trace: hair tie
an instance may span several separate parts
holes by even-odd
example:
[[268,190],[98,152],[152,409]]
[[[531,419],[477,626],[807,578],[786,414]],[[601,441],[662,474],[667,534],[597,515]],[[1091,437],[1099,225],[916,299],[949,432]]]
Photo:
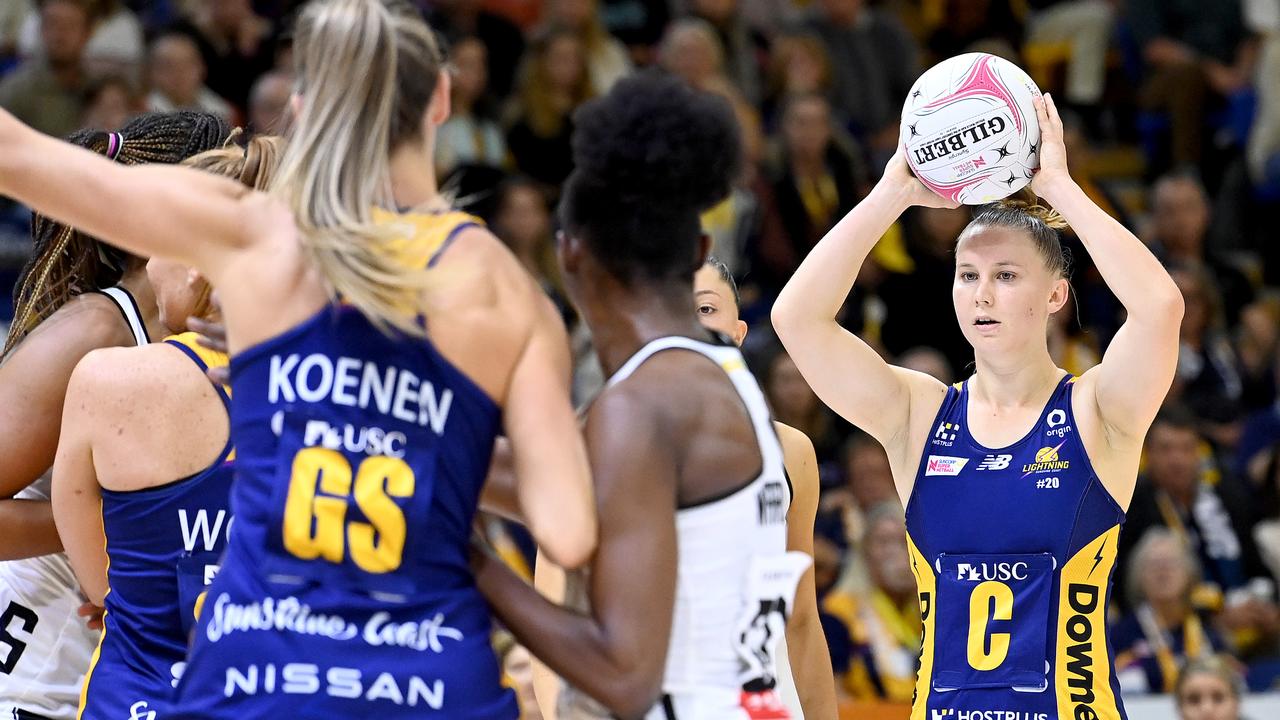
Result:
[[111,131],[108,135],[108,146],[106,156],[109,160],[115,161],[123,147],[124,143],[124,137],[119,133]]

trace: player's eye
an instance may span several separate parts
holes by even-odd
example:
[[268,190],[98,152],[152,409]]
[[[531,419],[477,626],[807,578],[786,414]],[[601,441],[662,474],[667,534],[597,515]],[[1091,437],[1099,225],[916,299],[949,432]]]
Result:
[[1008,281],[1014,280],[1016,276],[1013,272],[1007,271],[1002,271],[997,274],[997,280]]
[[710,315],[716,312],[716,308],[713,306],[704,304],[698,307],[697,312],[701,315]]
[[971,272],[965,271],[967,272],[961,272],[959,276],[962,281],[967,282],[973,282],[977,280],[977,273]]

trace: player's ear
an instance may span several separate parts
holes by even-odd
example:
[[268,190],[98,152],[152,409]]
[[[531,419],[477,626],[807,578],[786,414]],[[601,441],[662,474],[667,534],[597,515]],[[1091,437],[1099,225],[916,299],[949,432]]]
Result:
[[740,346],[743,344],[748,331],[748,326],[746,322],[741,320],[736,321],[733,339],[735,345]]

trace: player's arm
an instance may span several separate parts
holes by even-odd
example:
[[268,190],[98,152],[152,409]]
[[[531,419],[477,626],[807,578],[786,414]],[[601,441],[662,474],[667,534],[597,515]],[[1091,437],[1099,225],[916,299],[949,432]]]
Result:
[[[490,502],[511,517],[513,508],[528,528],[541,550],[554,562],[566,568],[576,568],[586,563],[597,544],[597,527],[590,469],[584,444],[570,400],[571,358],[567,335],[562,322],[548,299],[539,292],[531,292],[529,299],[535,309],[534,328],[511,377],[503,407],[504,432],[510,442],[510,473],[499,463],[491,474]],[[513,481],[515,508],[511,507]]]
[[[782,291],[771,312],[774,328],[804,377],[821,400],[849,422],[865,430],[888,448],[903,447],[913,405],[937,405],[946,387],[930,376],[891,366],[865,342],[842,327],[836,319],[868,254],[896,219],[911,205],[954,206],[925,188],[911,175],[901,152],[897,152],[887,166],[883,177],[870,194],[828,232],[807,256]],[[898,488],[904,497],[909,488]]]
[[[786,641],[788,657],[800,702],[806,718],[834,718],[838,714],[833,673],[829,651],[818,613],[814,569],[812,563],[798,582],[792,613],[786,624]],[[774,423],[784,452],[784,463],[794,492],[787,518],[787,550],[802,552],[813,559],[814,527],[819,497],[819,477],[816,456],[812,443],[804,433],[781,423]]]
[[[1101,363],[1084,375],[1082,387],[1092,387],[1092,401],[1111,447],[1130,449],[1140,444],[1165,397],[1173,379],[1177,362],[1179,329],[1185,305],[1179,290],[1160,262],[1139,239],[1094,204],[1068,175],[1061,119],[1051,97],[1035,100],[1041,131],[1041,168],[1031,187],[1064,217],[1080,238],[1110,290],[1126,309],[1126,320],[1109,345]],[[1125,487],[1107,487],[1125,505],[1132,494],[1134,479],[1130,476]]]
[[[532,660],[532,682],[537,703],[543,720],[557,720],[559,695],[561,688],[560,678],[553,670],[535,656]],[[534,586],[542,596],[557,604],[562,604],[566,597],[567,577],[564,570],[539,553],[535,562],[534,575]]]
[[109,397],[113,373],[111,362],[101,353],[91,353],[77,366],[69,384],[62,429],[53,470],[52,496],[54,517],[69,560],[84,593],[91,603],[101,606],[107,591],[107,558],[101,510],[102,498],[93,456],[96,431],[104,427],[103,404],[115,406]]
[[626,719],[643,715],[659,697],[672,617],[676,578],[676,534],[675,523],[677,464],[653,391],[635,378],[600,397],[592,407],[586,433],[597,491],[601,537],[591,568],[590,615],[552,604],[493,557],[477,557],[476,582],[500,619],[532,653],[567,680]]
[[276,201],[254,193],[235,181],[189,168],[161,165],[122,166],[103,156],[37,132],[0,109],[0,193],[17,200],[54,219],[143,256],[164,255],[200,268],[215,279],[227,256],[262,236],[262,224],[273,207],[275,213],[284,212]]
[[105,299],[84,297],[71,301],[29,334],[0,366],[0,459],[0,538],[0,560],[14,560],[58,552],[64,549],[54,524],[52,509],[47,501],[14,499],[14,495],[38,479],[53,466],[68,383],[76,364],[91,350],[121,343],[123,326],[117,310]]

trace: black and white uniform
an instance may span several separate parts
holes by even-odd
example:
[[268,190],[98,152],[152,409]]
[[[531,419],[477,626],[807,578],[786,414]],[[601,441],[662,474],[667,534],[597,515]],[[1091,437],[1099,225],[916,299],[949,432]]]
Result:
[[[667,337],[652,341],[635,354],[608,381],[606,388],[625,381],[640,365],[658,352],[675,349],[699,353],[721,367],[732,381],[752,421],[762,461],[762,473],[744,485],[721,496],[677,510],[678,566],[677,588],[661,700],[646,714],[646,720],[746,720],[757,717],[787,717],[777,694],[777,651],[794,599],[797,582],[811,561],[804,553],[788,552],[786,520],[791,498],[780,446],[764,396],[736,347],[714,345],[683,337]],[[559,718],[566,720],[611,717],[607,709],[567,684],[559,698]],[[588,604],[586,573],[572,572],[567,574],[566,603],[583,610]]]
[[[53,720],[74,720],[77,714],[82,683],[100,635],[99,631],[89,629],[85,618],[78,616],[77,611],[86,600],[65,553],[49,555],[0,563],[0,720],[46,718]],[[124,288],[114,287],[99,291],[115,303],[129,326],[137,345],[147,344],[149,339],[136,302]],[[47,474],[14,496],[20,499],[49,500],[51,473]]]

